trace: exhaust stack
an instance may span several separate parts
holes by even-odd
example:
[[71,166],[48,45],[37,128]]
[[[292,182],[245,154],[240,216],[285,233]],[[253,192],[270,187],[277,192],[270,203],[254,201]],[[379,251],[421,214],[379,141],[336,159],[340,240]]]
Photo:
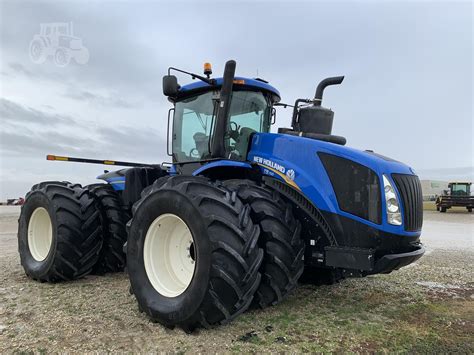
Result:
[[226,62],[223,78],[223,82],[220,94],[219,106],[217,111],[215,128],[211,146],[211,154],[212,158],[221,158],[225,157],[225,145],[224,141],[230,109],[231,99],[236,66],[236,63],[233,59]]
[[[321,104],[325,88],[331,85],[338,85],[342,83],[344,76],[339,76],[335,77],[330,77],[323,80],[317,86],[314,99],[300,99],[296,100],[293,114],[292,125],[295,131],[313,134],[331,135],[334,115],[333,111],[327,108],[322,107]],[[307,106],[299,107],[300,102],[301,103],[311,104]]]
[[330,77],[323,80],[319,83],[316,89],[314,100],[314,105],[317,106],[321,106],[321,104],[323,96],[324,91],[327,86],[336,85],[338,85],[342,83],[344,79],[344,76],[339,76],[335,77]]

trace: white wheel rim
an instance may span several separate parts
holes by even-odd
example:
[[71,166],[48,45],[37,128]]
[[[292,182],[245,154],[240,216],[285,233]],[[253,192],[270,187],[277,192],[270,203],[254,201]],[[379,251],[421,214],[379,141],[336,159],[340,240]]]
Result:
[[45,260],[49,253],[52,243],[52,225],[50,216],[46,209],[42,207],[38,207],[33,212],[30,218],[28,228],[28,244],[31,255],[37,261],[41,261]]
[[157,292],[166,297],[175,297],[181,295],[191,283],[195,268],[195,263],[194,242],[192,234],[185,222],[179,217],[173,214],[162,214],[153,221],[148,230],[145,237],[143,254],[145,270],[149,281]]

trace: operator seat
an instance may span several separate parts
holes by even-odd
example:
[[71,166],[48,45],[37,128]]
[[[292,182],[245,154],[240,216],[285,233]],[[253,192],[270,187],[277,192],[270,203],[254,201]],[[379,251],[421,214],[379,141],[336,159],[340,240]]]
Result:
[[239,154],[241,158],[245,156],[246,156],[250,141],[251,134],[256,132],[257,131],[253,129],[248,127],[242,127],[240,129],[238,137],[236,137],[235,149]]
[[198,152],[201,159],[205,158],[205,156],[209,155],[209,136],[202,132],[198,132],[193,135],[194,142],[195,140],[196,149]]

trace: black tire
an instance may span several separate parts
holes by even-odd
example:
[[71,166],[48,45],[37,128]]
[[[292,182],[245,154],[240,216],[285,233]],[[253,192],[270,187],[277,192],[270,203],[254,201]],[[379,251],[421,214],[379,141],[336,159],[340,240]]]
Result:
[[71,53],[69,49],[61,47],[59,47],[56,51],[54,55],[54,61],[56,65],[60,67],[64,67],[68,65],[70,63],[71,57]]
[[[151,189],[147,189],[140,200],[133,206],[133,218],[129,223],[130,227],[127,245],[127,267],[132,289],[141,310],[145,312],[151,319],[169,327],[179,326],[188,332],[198,327],[208,327],[229,322],[248,308],[259,285],[261,276],[258,271],[263,258],[263,252],[258,246],[259,227],[252,223],[249,207],[244,205],[235,194],[203,177],[176,176],[157,180]],[[192,235],[194,245],[195,265],[192,279],[186,289],[175,297],[166,297],[154,288],[146,271],[144,259],[144,247],[146,235],[153,221],[166,214],[175,215],[184,221]]]
[[84,187],[89,190],[96,200],[100,214],[101,226],[102,226],[103,244],[100,252],[98,261],[94,266],[92,273],[100,275],[107,273],[123,271],[126,261],[126,257],[123,248],[127,238],[126,224],[130,218],[123,207],[121,198],[117,192],[109,184],[95,184]]
[[41,64],[44,63],[47,57],[46,53],[46,49],[44,43],[41,39],[35,39],[31,41],[29,49],[30,58],[33,62],[37,64]]
[[226,187],[237,192],[237,196],[245,203],[251,207],[251,217],[254,223],[259,225],[261,232],[258,245],[264,250],[264,260],[261,267],[262,280],[254,298],[253,305],[262,308],[279,303],[284,299],[297,287],[298,281],[304,270],[304,262],[303,258],[305,246],[301,236],[301,224],[294,216],[290,204],[283,200],[278,192],[264,185],[260,185],[250,180],[229,180],[224,183]]
[[[36,184],[27,195],[20,215],[18,237],[20,258],[22,266],[29,277],[42,282],[53,282],[76,279],[87,275],[92,269],[98,258],[102,242],[101,230],[99,216],[94,200],[87,190],[82,189],[79,185],[73,185],[66,182],[48,182]],[[39,208],[46,209],[51,222],[52,238],[49,250],[43,260],[33,257],[28,240],[28,229],[31,216]]]
[[440,212],[442,213],[446,213],[447,209],[446,207],[440,207]]

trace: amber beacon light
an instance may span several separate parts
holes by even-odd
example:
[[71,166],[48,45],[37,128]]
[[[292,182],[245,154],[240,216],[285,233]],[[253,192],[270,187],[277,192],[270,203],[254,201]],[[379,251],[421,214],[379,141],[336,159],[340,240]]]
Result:
[[204,74],[209,78],[212,73],[212,68],[211,63],[206,62],[205,64],[204,62]]

